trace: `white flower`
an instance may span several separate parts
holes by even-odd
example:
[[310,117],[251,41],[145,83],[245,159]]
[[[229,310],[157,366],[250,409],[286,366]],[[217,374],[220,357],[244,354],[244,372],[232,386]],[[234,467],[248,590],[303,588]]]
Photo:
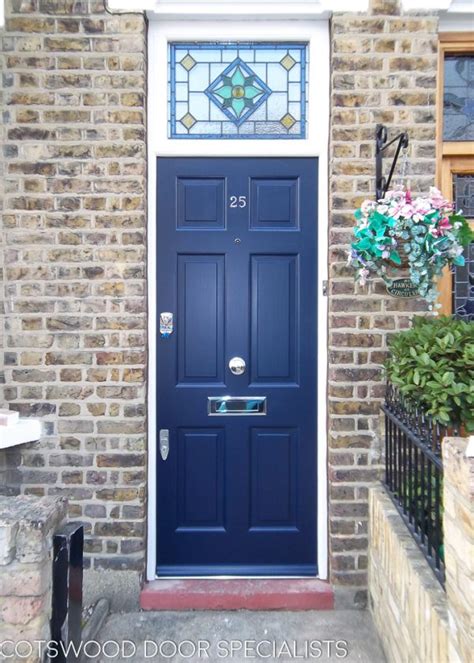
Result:
[[359,283],[361,286],[365,286],[367,281],[367,277],[368,277],[370,273],[368,269],[364,268],[359,271]]
[[370,200],[366,200],[365,199],[361,205],[361,209],[362,213],[366,216],[368,215],[375,209],[376,205],[375,201]]

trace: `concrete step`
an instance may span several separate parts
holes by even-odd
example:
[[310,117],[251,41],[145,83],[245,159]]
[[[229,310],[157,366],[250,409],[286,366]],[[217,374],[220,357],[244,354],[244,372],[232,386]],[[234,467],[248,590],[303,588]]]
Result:
[[330,583],[311,578],[303,579],[266,578],[267,579],[166,579],[153,581],[144,585],[140,595],[140,607],[144,610],[304,610],[331,610],[334,606],[334,593]]

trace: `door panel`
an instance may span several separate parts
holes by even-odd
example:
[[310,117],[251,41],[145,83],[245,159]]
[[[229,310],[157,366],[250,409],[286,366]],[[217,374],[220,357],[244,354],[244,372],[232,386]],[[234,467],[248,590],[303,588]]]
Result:
[[296,383],[297,331],[299,316],[297,305],[297,297],[299,277],[298,268],[298,256],[270,255],[258,256],[252,255],[251,260],[251,374],[252,384],[269,382],[278,383]]
[[[224,256],[200,255],[182,255],[178,256],[178,321],[177,329],[178,337],[178,359],[179,383],[196,382],[223,382],[224,366]],[[205,293],[205,298],[200,294]]]
[[[165,461],[158,453],[157,468],[157,554],[159,575],[314,575],[316,571],[316,297],[317,161],[312,159],[166,158],[158,159],[157,204],[157,312],[170,311],[174,316],[174,332],[168,337],[157,337],[158,427],[169,430],[169,453]],[[245,398],[236,407],[242,414],[223,414],[232,403],[209,414],[209,397]],[[246,366],[243,374],[233,374],[228,365],[232,357],[242,357]],[[252,398],[266,397],[266,413],[257,414],[252,411]]]
[[[213,429],[180,429],[178,440],[178,530],[182,531],[187,528],[224,528],[224,429]],[[200,472],[196,472],[196,467],[200,467]]]
[[287,179],[276,179],[251,178],[251,205],[250,228],[254,230],[282,230],[297,229],[299,196],[299,178]]
[[212,230],[225,229],[225,178],[177,178],[177,228],[181,230],[211,229]]
[[[251,504],[251,528],[254,530],[258,528],[290,528],[297,529],[296,517],[297,513],[296,495],[298,436],[298,431],[292,430],[259,428],[251,431],[251,473],[252,481]],[[278,491],[273,490],[276,483],[278,487]]]

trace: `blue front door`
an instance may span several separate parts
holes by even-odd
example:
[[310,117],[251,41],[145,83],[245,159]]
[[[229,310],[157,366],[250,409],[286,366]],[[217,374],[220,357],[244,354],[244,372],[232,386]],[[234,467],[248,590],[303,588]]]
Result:
[[156,339],[158,387],[157,404],[157,558],[159,575],[316,575],[316,456],[317,238],[317,159],[304,158],[159,158],[158,162],[157,195],[157,311],[173,314],[172,328]]

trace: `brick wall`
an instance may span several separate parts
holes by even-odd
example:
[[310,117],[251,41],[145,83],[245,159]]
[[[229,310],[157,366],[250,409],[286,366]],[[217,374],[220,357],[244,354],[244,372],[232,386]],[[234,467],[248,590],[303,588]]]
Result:
[[[53,534],[65,519],[66,504],[62,499],[45,497],[36,500],[24,495],[19,498],[0,498],[0,640],[6,643],[2,658],[30,663],[38,663],[43,660],[37,647],[38,641],[48,642],[51,637],[50,624],[52,601],[52,580]],[[13,655],[12,643],[18,644],[18,656]],[[28,642],[34,647],[32,652],[28,646]]]
[[368,486],[379,476],[382,458],[379,424],[379,405],[384,393],[382,370],[389,332],[407,327],[412,312],[424,310],[423,302],[416,300],[399,300],[388,296],[381,282],[367,288],[354,286],[353,271],[346,267],[347,247],[350,242],[354,210],[365,197],[373,197],[375,188],[374,171],[375,123],[385,123],[393,135],[407,129],[410,139],[408,175],[413,192],[426,191],[434,182],[435,160],[435,80],[437,64],[437,20],[427,15],[400,15],[396,0],[372,0],[369,14],[335,14],[332,19],[330,185],[330,204],[329,395],[329,480],[330,502],[329,513],[331,578],[337,584],[354,587],[366,585],[367,547]]
[[448,656],[448,642],[450,635],[447,598],[444,591],[407,528],[387,492],[381,487],[374,487],[370,491],[369,605],[388,663],[461,663]]
[[472,631],[474,608],[474,597],[472,589],[474,582],[474,456],[468,456],[468,438],[444,438],[443,443],[443,510],[444,556],[446,578],[444,591],[402,519],[387,492],[380,486],[370,489],[369,593],[371,612],[389,663],[427,663],[463,663],[472,660]]
[[[72,517],[85,520],[90,563],[95,567],[142,569],[144,554],[145,445],[145,140],[144,129],[146,38],[144,18],[134,15],[113,16],[105,12],[102,0],[7,0],[7,25],[2,40],[5,106],[4,130],[6,286],[10,310],[5,322],[6,400],[24,415],[40,415],[45,422],[45,439],[23,451],[22,491],[36,495],[67,493]],[[437,22],[432,16],[400,16],[395,0],[373,0],[370,15],[335,14],[332,20],[332,106],[330,160],[330,250],[329,453],[331,578],[338,584],[363,588],[366,584],[368,487],[379,474],[381,459],[378,406],[383,394],[381,364],[385,356],[387,333],[407,326],[412,311],[423,308],[419,301],[401,301],[387,297],[381,283],[367,291],[354,287],[353,274],[345,265],[355,206],[374,189],[374,131],[377,121],[410,132],[410,176],[413,190],[424,190],[434,181],[434,112]]]
[[105,12],[103,0],[7,0],[6,30],[1,34],[4,77],[4,149],[5,193],[6,288],[11,307],[5,321],[6,401],[23,415],[43,418],[45,435],[39,443],[22,447],[21,490],[30,495],[68,495],[70,517],[86,522],[88,562],[96,568],[142,569],[144,556],[146,303],[145,296],[145,97],[146,25],[141,15],[113,16]]

